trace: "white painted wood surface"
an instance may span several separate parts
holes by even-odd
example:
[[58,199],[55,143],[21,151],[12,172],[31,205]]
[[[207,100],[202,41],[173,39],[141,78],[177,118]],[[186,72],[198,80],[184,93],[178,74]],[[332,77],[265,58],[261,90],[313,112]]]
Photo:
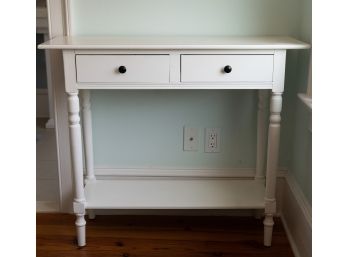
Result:
[[303,193],[300,187],[294,178],[292,174],[294,172],[289,172],[284,178],[285,182],[283,188],[283,198],[281,211],[280,216],[286,233],[288,238],[295,257],[307,257],[312,256],[312,208]]
[[[282,90],[283,84],[275,73],[284,69],[285,61],[281,62],[285,56],[285,51],[281,50],[274,51],[264,50],[267,54],[254,50],[229,50],[216,52],[211,50],[201,51],[199,55],[186,50],[169,50],[156,54],[156,51],[134,50],[122,55],[120,50],[117,55],[112,51],[101,51],[99,55],[95,50],[81,50],[77,53],[73,50],[64,50],[65,79],[69,81],[65,86],[67,92],[76,92],[80,89],[265,89]],[[232,72],[227,74],[222,72],[225,66],[232,64]],[[125,66],[127,70],[123,75],[117,70],[121,66]],[[274,65],[273,60],[277,61]]]
[[276,212],[276,179],[278,168],[278,161],[280,138],[280,128],[282,104],[282,94],[284,90],[286,58],[286,50],[275,50],[274,55],[274,68],[272,94],[270,104],[270,113],[268,135],[268,141],[266,173],[265,209],[264,228],[264,246],[271,246],[273,229],[274,224],[273,217]]
[[105,180],[98,180],[94,182],[87,183],[85,188],[86,198],[86,208],[97,209],[260,209],[264,208],[264,180],[258,180],[210,179],[174,179],[170,178],[164,179],[154,179],[127,179]]
[[59,183],[58,164],[56,142],[55,132],[54,130],[37,127],[36,134],[36,212],[59,212]]
[[272,92],[277,92],[282,93],[284,90],[285,76],[286,56],[286,50],[275,50],[274,55],[274,66],[273,79],[273,83]]
[[105,89],[115,89],[119,90],[123,89],[130,90],[155,90],[159,89],[164,90],[164,89],[169,90],[176,90],[180,89],[181,90],[200,89],[204,90],[205,89],[211,89],[215,90],[220,89],[250,89],[248,90],[255,89],[273,89],[273,82],[269,83],[240,83],[188,83],[170,84],[138,83],[79,83],[74,86],[76,89],[73,90],[86,89],[98,89],[96,90]]
[[306,49],[310,47],[310,45],[289,37],[273,36],[245,37],[224,36],[220,37],[194,37],[190,36],[172,37],[158,37],[154,36],[148,37],[97,37],[67,36],[65,37],[57,37],[39,46],[39,47],[43,49],[121,49],[125,50],[138,49],[146,50],[153,49],[158,50],[193,49],[197,50],[202,49],[206,50],[219,49],[244,49],[248,50],[257,49]]
[[74,212],[77,218],[75,223],[77,231],[78,243],[79,246],[85,246],[85,225],[86,223],[84,218],[85,212],[84,206],[86,199],[85,201],[83,178],[83,167],[82,144],[81,131],[79,111],[79,102],[78,93],[69,93],[68,100],[69,122],[70,141],[72,160],[72,165],[74,184]]
[[59,203],[55,201],[36,201],[36,213],[55,213],[59,212]]
[[[76,55],[77,82],[86,83],[161,83],[169,83],[169,75],[170,65],[169,54],[165,55]],[[120,73],[118,69],[123,65],[126,69],[126,73]]]
[[[161,168],[157,167],[149,168],[115,168],[95,167],[94,172],[96,177],[102,179],[113,179],[122,177],[125,178],[132,178],[136,177],[147,178],[159,177],[164,178],[209,178],[246,179],[250,179],[255,178],[255,168],[218,168],[214,169],[200,168],[171,168],[165,167]],[[279,176],[283,176],[286,174],[286,170],[280,170],[278,173]]]
[[65,87],[65,91],[68,93],[74,93],[78,92],[78,88],[76,85],[76,70],[75,59],[75,55],[73,50],[65,50],[64,52],[63,50],[64,68]]
[[270,107],[270,121],[268,133],[268,146],[267,159],[266,180],[265,203],[264,235],[264,246],[271,246],[272,240],[273,225],[274,225],[273,217],[276,212],[276,179],[278,168],[279,143],[280,139],[280,129],[282,102],[282,93],[272,93]]
[[[55,120],[55,128],[57,148],[58,166],[59,174],[60,204],[59,208],[61,212],[72,212],[73,190],[73,183],[71,177],[72,176],[69,138],[68,121],[67,101],[67,97],[64,86],[64,80],[63,59],[61,51],[57,50],[49,50],[50,57],[49,60],[51,68],[52,88],[53,101],[55,114],[54,116]],[[49,37],[53,38],[64,35],[65,8],[62,0],[47,0],[47,5],[49,25]]]
[[[48,128],[53,128],[55,127],[54,116],[54,104],[52,82],[51,69],[50,52],[47,50],[45,50],[45,63],[46,67],[47,85],[48,96],[49,110],[49,119],[46,123],[45,127]],[[44,34],[44,39],[47,40],[49,39],[49,34],[47,33]]]
[[[53,128],[55,127],[54,120],[54,104],[52,84],[51,71],[50,53],[46,49],[45,54],[46,75],[47,77],[47,93],[48,101],[49,115],[49,119],[46,124],[46,128]],[[38,7],[37,5],[36,10],[36,33],[42,33],[44,36],[44,40],[47,41],[49,40],[48,15],[48,11],[46,7]],[[46,96],[44,99],[44,103],[38,107],[37,106],[37,110],[41,110],[42,108],[46,108],[47,104],[46,103]],[[39,103],[43,100],[42,95],[38,94],[37,95],[37,103]],[[42,117],[47,117],[47,115],[46,115]]]
[[82,105],[81,103],[82,109],[83,136],[84,144],[85,161],[86,173],[86,181],[91,181],[95,180],[94,169],[94,156],[93,152],[92,123],[91,104],[90,97],[90,91],[88,90],[82,90],[81,93]]
[[[241,83],[250,82],[272,82],[273,78],[273,55],[252,55],[248,54],[242,55],[232,55],[227,54],[223,55],[213,55],[209,54],[203,55],[189,55],[183,54],[181,57],[181,82],[208,82],[212,83],[227,82],[237,82]],[[229,74],[224,71],[225,66],[229,66],[233,69]]]
[[[274,70],[279,67],[273,67],[274,50],[218,50],[214,51],[210,50],[202,51],[193,55],[193,50],[169,50],[165,51],[143,50],[123,51],[100,50],[99,55],[97,50],[63,50],[65,71],[65,79],[69,81],[65,86],[67,92],[76,92],[80,89],[272,89],[276,86],[282,85],[273,80],[278,78],[274,76]],[[220,71],[225,67],[225,60],[235,64],[235,71],[230,72],[233,74],[224,74]],[[182,60],[187,56],[194,59],[194,65],[184,66]],[[185,74],[195,78],[193,82],[180,81]],[[119,73],[118,68],[121,66],[125,66],[127,70],[124,74]],[[200,58],[206,58],[205,62]],[[199,78],[201,73],[202,80]],[[253,60],[257,57],[257,61]],[[281,66],[280,69],[285,67]]]
[[[310,47],[305,43],[286,37],[250,37],[237,38],[233,37],[193,38],[184,37],[178,38],[87,38],[65,37],[53,39],[39,47],[46,49],[63,49],[65,76],[65,89],[69,96],[69,113],[71,146],[75,184],[74,212],[78,215],[76,222],[78,237],[78,244],[82,247],[85,243],[85,224],[84,217],[85,209],[196,209],[258,209],[265,208],[264,232],[264,245],[271,246],[273,217],[276,211],[275,190],[277,171],[280,128],[280,116],[285,73],[286,49],[304,49]],[[81,129],[79,123],[78,92],[81,88],[86,89],[119,88],[174,89],[182,88],[209,89],[225,88],[232,89],[272,89],[271,110],[268,141],[266,187],[262,178],[264,135],[266,130],[262,121],[264,109],[262,97],[258,124],[259,130],[257,178],[249,180],[241,179],[229,180],[225,178],[213,179],[168,178],[164,179],[148,178],[144,179],[86,180],[86,185],[83,189]],[[128,61],[127,65],[131,70],[135,67],[136,72],[123,80],[114,77],[116,68]],[[222,69],[226,65],[230,65],[239,72],[234,79],[221,79],[217,71]],[[83,112],[90,116],[88,94],[83,99]],[[92,139],[89,117],[84,131],[88,140]],[[87,143],[86,158],[91,158],[91,143]],[[86,160],[89,166],[88,174],[92,174],[93,160]],[[151,62],[146,61],[158,55],[167,59],[155,59]],[[238,51],[239,56],[231,56],[231,51]],[[146,56],[137,60],[136,57],[140,55]],[[243,68],[238,71],[238,65]],[[154,66],[153,73],[150,66]]]

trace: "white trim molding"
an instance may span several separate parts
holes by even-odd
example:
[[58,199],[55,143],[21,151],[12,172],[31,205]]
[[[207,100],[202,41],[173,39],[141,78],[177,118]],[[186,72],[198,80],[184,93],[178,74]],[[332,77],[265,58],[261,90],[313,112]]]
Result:
[[[68,122],[67,99],[64,88],[64,81],[63,60],[61,51],[49,51],[49,61],[51,69],[52,87],[54,120],[56,136],[59,177],[60,199],[60,212],[72,212],[72,187],[71,166],[70,147],[68,126]],[[49,38],[66,35],[65,28],[65,9],[64,0],[47,0],[48,20],[49,28]]]
[[36,212],[39,213],[53,213],[58,212],[60,211],[59,204],[58,202],[50,201],[37,201],[36,204]]
[[[222,168],[218,169],[196,168],[180,168],[182,169],[174,168],[118,168],[102,167],[98,167],[94,169],[96,177],[114,178],[121,177],[174,177],[172,178],[179,177],[216,178],[251,178],[255,177],[255,168]],[[279,169],[278,173],[278,177],[284,177],[287,173],[287,169]]]
[[295,257],[308,257],[312,256],[312,252],[311,248],[312,244],[312,209],[306,198],[303,193],[298,184],[291,174],[290,172],[284,177],[285,181],[282,191],[283,191],[282,204],[280,215],[283,225],[287,235]]
[[[45,126],[47,128],[55,128],[54,115],[54,110],[52,84],[51,72],[50,53],[46,49],[45,54],[45,62],[46,66],[47,84],[46,95],[43,99],[43,95],[37,92],[37,101],[41,103],[37,104],[38,108],[45,108],[39,111],[39,117],[42,117],[42,113],[45,113],[45,117],[50,117]],[[44,35],[44,41],[50,40],[49,33],[48,8],[44,7],[36,7],[36,33]],[[48,106],[48,111],[46,110]],[[48,112],[48,115],[46,114]]]

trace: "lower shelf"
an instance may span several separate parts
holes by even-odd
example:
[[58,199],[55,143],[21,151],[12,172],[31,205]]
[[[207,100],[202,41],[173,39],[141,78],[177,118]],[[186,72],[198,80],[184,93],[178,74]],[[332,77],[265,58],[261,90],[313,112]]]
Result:
[[87,183],[85,187],[86,205],[86,209],[260,209],[264,208],[264,195],[265,191],[264,180],[255,180],[249,179],[245,180],[239,179],[159,179],[128,179],[106,180],[99,180]]

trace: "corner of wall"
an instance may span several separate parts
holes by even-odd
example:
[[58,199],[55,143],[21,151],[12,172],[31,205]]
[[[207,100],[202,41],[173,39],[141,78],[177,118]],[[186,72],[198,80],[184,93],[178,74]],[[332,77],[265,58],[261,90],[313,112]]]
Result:
[[312,256],[312,252],[311,248],[312,242],[312,219],[311,217],[312,211],[311,207],[298,184],[291,174],[290,172],[285,178],[285,183],[283,184],[282,201],[281,211],[280,214],[282,222],[286,232],[295,257],[308,257]]

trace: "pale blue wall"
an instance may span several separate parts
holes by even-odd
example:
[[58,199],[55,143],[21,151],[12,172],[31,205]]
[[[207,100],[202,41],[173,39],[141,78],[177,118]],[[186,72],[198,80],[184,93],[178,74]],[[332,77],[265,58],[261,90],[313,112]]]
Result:
[[[93,93],[93,129],[95,137],[94,144],[96,157],[95,161],[97,166],[128,167],[155,167],[208,168],[251,167],[255,166],[256,114],[256,98],[252,91],[247,92],[239,91],[235,92],[227,91],[184,91],[176,90],[168,92],[163,90],[159,91],[101,91]],[[223,140],[220,153],[203,153],[204,146],[203,133],[205,127],[221,127]],[[200,152],[183,152],[183,125],[200,128]]]
[[[243,92],[238,91],[101,91],[92,93],[93,128],[94,132],[95,162],[97,167],[153,167],[212,168],[255,167],[256,96],[254,91]],[[73,0],[72,16],[73,34],[78,35],[281,35],[301,36],[302,8],[302,1],[298,0],[129,0],[125,1],[115,0]],[[298,89],[297,69],[298,51],[291,51],[287,57],[286,90],[284,97],[281,144],[280,166],[295,167],[293,160],[293,145],[296,115],[294,111],[298,102],[296,96]],[[205,127],[222,127],[223,146],[221,153],[209,154],[203,152],[203,131]],[[200,143],[200,152],[182,152],[182,132],[185,125],[201,128]],[[301,176],[295,176],[300,180]]]
[[[293,157],[290,166],[294,176],[301,188],[310,203],[312,202],[312,147],[312,134],[308,129],[311,122],[311,113],[304,105],[301,101],[298,100],[294,102],[295,115],[293,145]],[[299,39],[303,40],[310,43],[312,42],[312,14],[311,9],[312,0],[303,0],[301,4],[301,19],[299,31]],[[307,79],[309,59],[309,51],[301,51],[298,56],[297,77],[298,92],[306,92],[307,88]]]
[[73,33],[77,35],[81,34],[100,35],[193,35],[226,35],[237,34],[244,35],[287,34],[293,35],[297,34],[299,18],[298,8],[300,0],[121,0],[72,0]]

